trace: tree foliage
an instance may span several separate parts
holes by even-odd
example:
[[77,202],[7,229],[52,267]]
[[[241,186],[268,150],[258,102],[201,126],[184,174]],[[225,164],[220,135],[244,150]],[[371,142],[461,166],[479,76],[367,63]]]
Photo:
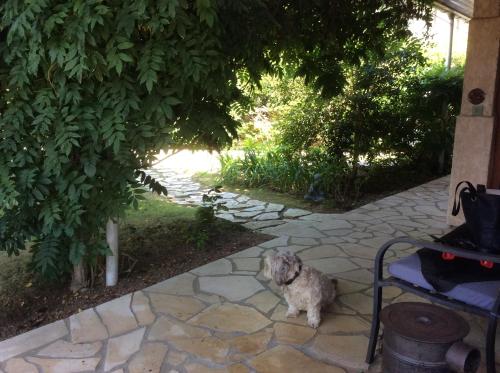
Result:
[[407,103],[405,113],[406,123],[413,123],[414,133],[409,140],[413,143],[413,148],[406,146],[406,152],[411,149],[413,153],[413,158],[417,164],[424,165],[434,173],[443,174],[450,171],[453,149],[453,138],[455,130],[456,118],[460,112],[463,82],[463,66],[459,65],[447,70],[444,65],[433,65],[417,77],[413,77],[408,85],[408,89],[404,98]]
[[[276,137],[280,144],[299,152],[309,151],[312,147],[320,147],[334,157],[347,159],[353,166],[362,161],[369,164],[382,155],[390,156],[422,166],[433,172],[443,173],[449,167],[455,119],[460,107],[463,70],[459,65],[447,71],[442,63],[434,63],[425,58],[419,41],[407,39],[403,42],[390,42],[382,55],[370,53],[357,65],[344,65],[346,82],[341,93],[329,99],[322,98],[316,90],[306,86],[299,79],[285,79],[274,83],[273,92],[280,99],[274,99],[278,133]],[[289,92],[298,92],[297,96]]]
[[383,54],[369,53],[356,65],[342,64],[346,82],[340,94],[327,98],[321,96],[317,89],[305,84],[303,78],[297,78],[293,66],[285,66],[286,74],[279,79],[268,75],[262,81],[262,88],[251,95],[255,106],[265,106],[273,126],[266,141],[257,148],[249,139],[245,140],[251,147],[243,146],[244,156],[239,158],[221,157],[221,175],[224,183],[249,187],[265,187],[282,192],[304,194],[316,173],[322,175],[320,187],[338,206],[349,207],[362,193],[385,192],[411,186],[408,181],[424,182],[427,178],[445,174],[450,170],[455,119],[459,112],[462,93],[463,69],[460,65],[447,70],[443,64],[425,59],[421,42],[409,38],[402,41],[389,41]]
[[407,35],[407,21],[413,17],[428,19],[430,0],[371,0],[367,1],[321,0],[119,0],[5,0],[0,5],[0,248],[14,254],[31,242],[35,269],[48,276],[60,277],[82,260],[91,264],[107,250],[102,232],[108,218],[120,216],[126,207],[141,198],[143,184],[160,189],[148,176],[137,172],[147,169],[159,149],[183,145],[217,148],[229,143],[236,135],[237,124],[229,114],[231,107],[241,96],[236,77],[238,72],[250,83],[256,83],[263,72],[279,69],[279,61],[295,61],[300,67],[298,72],[330,94],[341,89],[345,80],[341,65],[345,61],[355,63],[369,51],[382,53],[385,39]]

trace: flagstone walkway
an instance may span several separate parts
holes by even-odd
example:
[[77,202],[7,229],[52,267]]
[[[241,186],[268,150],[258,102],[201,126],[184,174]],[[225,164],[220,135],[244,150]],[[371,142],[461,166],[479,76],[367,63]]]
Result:
[[[227,210],[221,211],[217,217],[241,224],[250,229],[259,229],[276,226],[285,223],[284,219],[294,219],[311,214],[311,212],[306,210],[294,208],[288,208],[282,204],[272,203],[256,200],[244,195],[228,192],[224,192],[219,194],[221,198],[217,202],[223,204]],[[189,173],[182,170],[167,163],[160,162],[147,172],[168,189],[168,194],[167,198],[176,204],[189,205],[201,205],[203,194],[207,193],[209,189],[202,186],[197,182],[193,181]]]
[[[419,238],[429,238],[429,234],[443,234],[448,228],[444,221],[447,201],[448,178],[443,178],[399,194],[380,200],[344,214],[309,214],[293,220],[283,219],[283,225],[261,228],[266,233],[276,235],[275,239],[208,264],[135,293],[127,295],[83,312],[0,343],[0,373],[62,372],[186,372],[228,372],[232,373],[255,372],[368,372],[364,362],[372,303],[372,269],[374,256],[379,246],[390,238],[408,235]],[[339,295],[333,309],[325,315],[318,330],[308,328],[304,314],[294,320],[285,318],[286,307],[278,288],[261,275],[263,255],[288,250],[295,252],[308,264],[339,278]],[[484,325],[476,319],[468,318],[474,328],[468,340],[481,348]],[[385,292],[385,303],[415,299],[394,288]],[[411,249],[405,248],[398,255],[407,255]],[[375,372],[380,369],[376,364],[368,371]]]

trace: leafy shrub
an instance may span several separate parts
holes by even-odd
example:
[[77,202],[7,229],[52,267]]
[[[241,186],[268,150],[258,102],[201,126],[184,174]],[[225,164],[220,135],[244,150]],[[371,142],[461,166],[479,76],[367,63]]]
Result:
[[408,131],[412,135],[405,141],[411,146],[408,153],[414,164],[436,174],[443,174],[449,172],[451,165],[451,160],[453,148],[453,140],[456,118],[460,111],[463,81],[463,66],[457,66],[449,70],[439,63],[432,66],[421,74],[415,77],[409,82],[407,91],[404,97],[404,104],[402,111],[406,116],[406,124],[413,131]]
[[355,165],[362,159],[374,160],[381,152],[389,153],[397,150],[389,135],[393,129],[401,119],[401,109],[404,105],[403,96],[407,89],[408,81],[417,75],[425,65],[421,44],[415,39],[390,44],[382,55],[378,53],[371,53],[358,64],[343,66],[347,80],[341,93],[335,97],[326,99],[320,96],[316,90],[307,87],[295,97],[289,100],[287,105],[279,107],[280,118],[277,122],[279,134],[278,142],[298,150],[305,150],[312,146],[324,146],[330,153],[340,157],[346,157]]
[[280,116],[277,122],[278,133],[276,141],[297,151],[307,151],[311,147],[325,147],[328,153],[339,158],[346,157],[354,170],[360,162],[371,164],[380,161],[380,156],[390,156],[403,162],[411,161],[417,167],[441,174],[448,172],[450,168],[455,121],[460,109],[463,78],[463,68],[459,66],[447,71],[442,63],[428,64],[422,56],[419,45],[410,43],[403,48],[388,51],[384,58],[375,57],[359,66],[350,68],[349,78],[341,95],[325,100],[312,89],[306,90],[302,98],[289,101],[288,105],[280,105],[276,111]]
[[345,160],[333,157],[320,148],[309,148],[307,152],[298,152],[282,146],[270,149],[258,151],[251,149],[245,150],[242,159],[229,156],[221,156],[221,179],[224,184],[251,187],[265,187],[278,192],[284,192],[303,196],[313,181],[314,174],[321,174],[320,185],[321,190],[334,197],[339,206],[344,207],[351,204],[357,197],[361,180],[356,180],[353,185],[349,177],[349,166]]
[[[253,95],[254,103],[269,105],[270,117],[275,123],[274,139],[265,148],[246,150],[242,159],[221,158],[223,182],[251,187],[265,186],[278,191],[300,194],[305,194],[315,172],[322,174],[322,188],[341,205],[347,206],[361,194],[373,191],[369,184],[385,185],[386,191],[409,185],[404,180],[423,181],[430,177],[448,172],[450,167],[455,119],[460,109],[463,70],[460,66],[447,71],[442,63],[431,64],[424,56],[421,43],[412,38],[403,42],[391,43],[383,54],[370,52],[358,65],[344,65],[344,75],[348,78],[341,94],[330,98],[323,97],[317,89],[308,85],[292,71],[279,78],[273,77],[264,78],[262,91]],[[391,185],[383,181],[401,177]]]

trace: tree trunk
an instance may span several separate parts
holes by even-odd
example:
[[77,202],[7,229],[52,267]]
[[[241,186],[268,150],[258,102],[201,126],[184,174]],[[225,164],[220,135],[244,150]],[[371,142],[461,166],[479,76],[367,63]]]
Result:
[[72,292],[76,292],[83,288],[84,288],[88,286],[88,279],[87,272],[85,266],[85,265],[82,260],[79,264],[75,265],[74,264],[73,271],[72,281],[70,287],[70,288]]
[[111,219],[109,219],[106,226],[106,239],[112,254],[106,257],[106,286],[116,286],[118,279],[118,268],[119,252],[118,229],[118,223]]

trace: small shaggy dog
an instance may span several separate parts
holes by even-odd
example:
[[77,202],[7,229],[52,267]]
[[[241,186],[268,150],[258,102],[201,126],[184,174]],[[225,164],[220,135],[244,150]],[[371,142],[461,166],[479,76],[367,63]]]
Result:
[[308,324],[313,328],[317,328],[321,320],[321,309],[333,303],[336,293],[336,280],[329,279],[326,275],[313,268],[303,264],[300,258],[295,254],[288,252],[288,253],[269,256],[265,258],[263,275],[267,278],[272,279],[283,289],[285,298],[289,306],[287,313],[287,317],[297,317],[301,311],[307,311]]

